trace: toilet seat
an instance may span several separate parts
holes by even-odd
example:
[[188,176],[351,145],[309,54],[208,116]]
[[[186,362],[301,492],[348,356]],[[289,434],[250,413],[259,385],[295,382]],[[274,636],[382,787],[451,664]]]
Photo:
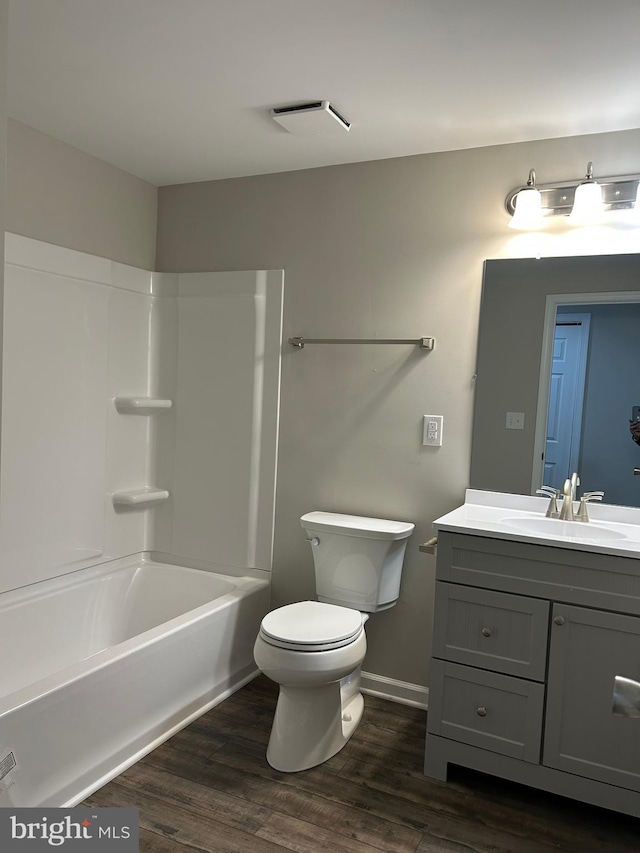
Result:
[[353,643],[363,631],[364,617],[359,611],[336,605],[313,601],[304,601],[281,607],[269,613],[263,618],[259,634],[265,642],[280,648],[304,652],[315,652],[336,649]]

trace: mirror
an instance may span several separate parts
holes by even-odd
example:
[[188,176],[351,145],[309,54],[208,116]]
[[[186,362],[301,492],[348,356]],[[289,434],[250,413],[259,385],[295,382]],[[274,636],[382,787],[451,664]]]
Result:
[[[629,428],[633,406],[640,405],[640,306],[640,293],[640,254],[485,261],[480,319],[470,484],[474,488],[529,494],[543,483],[547,433],[556,314],[588,314],[590,319],[583,402],[576,405],[581,420],[578,448],[569,464],[577,464],[583,490],[604,489],[606,502],[640,506],[640,477],[634,477],[633,468],[640,466],[640,447],[633,442]],[[517,415],[510,420],[517,428],[507,429],[507,412]],[[597,380],[599,391],[589,385]],[[561,477],[563,461],[555,477]],[[611,315],[603,326],[605,314]]]

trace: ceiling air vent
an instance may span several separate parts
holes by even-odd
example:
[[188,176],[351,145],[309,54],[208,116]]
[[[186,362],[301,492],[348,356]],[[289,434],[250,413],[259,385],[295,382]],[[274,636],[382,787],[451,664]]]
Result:
[[280,107],[270,109],[271,117],[289,132],[295,135],[304,136],[319,136],[338,133],[348,132],[351,126],[349,122],[334,109],[328,101],[317,101],[297,105]]

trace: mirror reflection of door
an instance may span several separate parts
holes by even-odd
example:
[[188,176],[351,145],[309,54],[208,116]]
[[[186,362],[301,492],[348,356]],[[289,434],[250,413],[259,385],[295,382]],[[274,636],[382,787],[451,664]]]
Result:
[[544,483],[557,489],[561,489],[565,479],[579,469],[579,463],[583,406],[589,342],[590,314],[562,313],[561,307],[557,313],[553,349],[553,354],[544,463]]
[[632,441],[629,428],[634,406],[640,406],[640,302],[613,302],[558,304],[555,319],[557,323],[571,322],[578,314],[590,317],[588,334],[582,333],[587,347],[583,363],[584,375],[575,367],[576,379],[571,379],[574,371],[571,356],[563,366],[561,357],[572,350],[571,342],[572,326],[555,326],[552,374],[547,400],[549,404],[544,445],[544,483],[560,489],[565,478],[575,470],[581,478],[581,490],[604,490],[606,503],[640,507],[640,479],[632,473],[640,461],[640,447]]

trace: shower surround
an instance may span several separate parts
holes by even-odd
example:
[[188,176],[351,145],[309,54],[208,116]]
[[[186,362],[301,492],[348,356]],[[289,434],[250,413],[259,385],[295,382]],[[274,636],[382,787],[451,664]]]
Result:
[[[36,619],[16,618],[10,645],[32,650],[36,671],[25,670],[19,691],[6,684],[0,693],[0,805],[59,805],[71,803],[202,711],[247,680],[255,671],[250,648],[267,605],[273,539],[283,286],[283,271],[157,274],[10,234],[6,236],[0,532],[0,610],[7,622],[28,600]],[[63,682],[77,691],[81,682],[67,670],[107,673],[106,661],[129,659],[135,639],[105,628],[105,618],[121,619],[132,601],[125,583],[103,582],[124,566],[144,569],[145,583],[136,594],[137,624],[152,626],[135,634],[145,650],[166,630],[174,643],[178,634],[175,615],[163,619],[154,602],[181,598],[177,587],[194,583],[201,572],[229,577],[236,591],[211,594],[211,600],[224,598],[229,612],[207,636],[193,681],[150,717],[140,707],[134,690],[122,692],[120,719],[132,717],[133,738],[126,726],[105,736],[104,755],[79,774],[71,755],[54,755],[56,716],[33,704],[45,680],[50,702],[64,706]],[[71,643],[80,657],[68,662],[59,648],[69,642],[68,622],[81,614],[86,642]],[[78,699],[73,721],[77,732],[97,737],[89,712]],[[154,691],[168,676],[161,652],[145,670]],[[22,746],[39,724],[45,733],[38,755]],[[200,599],[179,618],[201,626],[204,601]],[[193,655],[188,645],[171,647],[174,664]],[[90,579],[95,593],[88,611],[79,601]],[[108,752],[118,755],[117,767],[108,768]],[[165,564],[187,567],[168,574]],[[194,697],[199,691],[203,699],[198,710]],[[145,747],[145,718],[150,720]]]

